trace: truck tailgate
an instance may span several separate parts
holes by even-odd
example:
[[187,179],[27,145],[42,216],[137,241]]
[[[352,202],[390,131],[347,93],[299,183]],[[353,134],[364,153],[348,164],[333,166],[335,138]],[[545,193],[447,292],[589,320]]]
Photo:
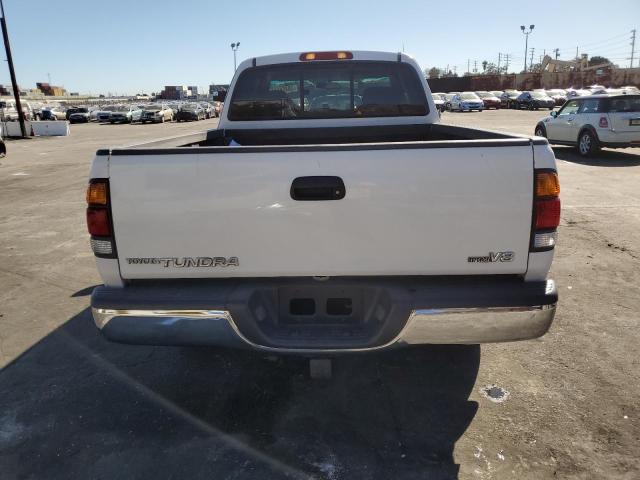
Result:
[[[460,148],[445,148],[419,143],[377,146],[335,146],[218,148],[145,151],[113,150],[109,168],[113,225],[122,278],[130,279],[153,278],[254,277],[301,276],[522,274],[526,272],[531,228],[533,176],[533,152],[524,140],[465,147],[465,142],[447,142]],[[290,190],[295,178],[311,176],[335,176],[343,180],[346,190],[342,199],[313,201],[293,200]]]

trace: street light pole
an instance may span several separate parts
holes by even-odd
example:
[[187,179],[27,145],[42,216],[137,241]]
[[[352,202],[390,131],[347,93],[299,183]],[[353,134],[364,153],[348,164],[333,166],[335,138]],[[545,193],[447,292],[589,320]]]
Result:
[[19,90],[14,69],[6,23],[3,2],[0,0],[0,9],[2,17],[0,19],[0,23],[2,30],[10,76],[13,88],[13,89],[21,132],[23,138],[27,137],[26,127],[24,120],[24,115],[20,99]]
[[234,73],[237,68],[236,57],[236,52],[239,47],[240,43],[241,42],[231,43],[231,47],[233,51],[234,57]]
[[529,31],[526,31],[526,29],[524,25],[520,25],[522,26],[520,27],[522,32],[525,36],[525,45],[524,66],[524,71],[526,74],[527,68],[527,63],[528,43],[528,38],[529,34],[534,30],[535,25],[530,25],[529,27]]

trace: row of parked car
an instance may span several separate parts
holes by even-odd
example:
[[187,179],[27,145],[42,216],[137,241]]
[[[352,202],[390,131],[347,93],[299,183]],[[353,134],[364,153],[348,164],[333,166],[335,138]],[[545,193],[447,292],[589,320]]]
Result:
[[[66,107],[59,105],[32,106],[29,102],[22,102],[23,117],[27,120],[46,120],[51,121],[66,120],[72,123],[87,123],[93,121],[115,123],[151,122],[156,123],[162,123],[168,121],[183,121],[200,120],[218,117],[222,109],[223,103],[214,101],[215,102],[178,102],[135,104],[123,104],[96,106],[80,106]],[[14,121],[19,118],[14,103],[6,102],[0,108],[1,117],[6,121]]]
[[638,94],[640,90],[634,86],[629,86],[618,88],[606,88],[597,84],[585,89],[536,89],[529,91],[510,90],[500,91],[474,91],[441,93],[437,92],[432,94],[437,107],[441,111],[479,111],[492,108],[497,109],[502,108],[535,110],[542,109],[552,110],[557,106],[561,106],[570,98],[600,94],[613,95]]
[[104,123],[132,123],[136,122],[145,123],[149,122],[156,123],[163,123],[167,121],[195,121],[218,117],[223,107],[221,102],[185,102],[181,103],[155,103],[143,105],[128,104],[104,106],[91,111],[83,112],[82,117],[76,113],[69,116],[69,121],[73,123],[81,121],[96,121]]

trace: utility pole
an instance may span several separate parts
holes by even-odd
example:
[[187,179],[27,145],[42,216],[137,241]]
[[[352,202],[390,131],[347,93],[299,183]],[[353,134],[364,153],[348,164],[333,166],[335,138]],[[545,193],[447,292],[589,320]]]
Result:
[[497,68],[498,74],[500,74],[500,70],[501,58],[502,54],[500,51],[498,57]]
[[233,51],[234,57],[234,72],[235,72],[237,68],[236,57],[236,52],[239,47],[240,43],[241,42],[231,43],[231,47]]
[[633,68],[633,65],[635,50],[636,30],[637,29],[634,29],[630,32],[632,33],[631,40],[631,44],[630,42],[631,48],[630,64],[629,68]]
[[476,73],[477,73],[478,69],[477,71],[477,60],[474,60],[474,68],[473,72]]
[[533,46],[530,50],[530,59],[529,68],[531,71],[533,64],[533,58],[535,49]]
[[523,25],[520,26],[522,32],[525,36],[525,42],[524,61],[524,72],[526,73],[527,69],[527,65],[528,43],[528,37],[529,35],[533,30],[535,26],[533,24],[529,26],[529,31],[527,31],[525,26]]
[[470,59],[468,59],[467,69],[467,73],[470,73]]
[[51,77],[50,73],[47,73],[47,74],[49,85],[51,85]]
[[555,48],[553,51],[555,54],[555,59],[557,60],[559,56],[559,48]]
[[508,72],[510,61],[510,59],[511,55],[509,54],[504,54],[505,60],[505,73],[509,73]]
[[6,23],[3,1],[0,0],[0,9],[2,16],[0,19],[0,23],[2,30],[10,76],[13,88],[14,95],[22,137],[26,139],[27,135],[26,128],[24,119],[24,115],[20,99],[18,84],[16,78],[13,62],[10,45]]

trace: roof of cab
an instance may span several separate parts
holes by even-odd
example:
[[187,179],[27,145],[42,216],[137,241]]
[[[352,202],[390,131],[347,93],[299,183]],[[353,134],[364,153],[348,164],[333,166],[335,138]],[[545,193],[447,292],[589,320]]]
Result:
[[[239,70],[247,68],[251,66],[260,66],[276,64],[293,63],[302,63],[300,56],[305,53],[318,52],[323,50],[307,50],[309,51],[277,54],[251,58],[244,60],[239,66]],[[362,60],[369,61],[405,61],[414,60],[411,56],[401,52],[364,51],[360,50],[345,50],[339,50],[340,51],[349,52],[353,54],[353,59],[349,60],[338,60],[346,62]],[[316,62],[323,62],[321,60]]]

